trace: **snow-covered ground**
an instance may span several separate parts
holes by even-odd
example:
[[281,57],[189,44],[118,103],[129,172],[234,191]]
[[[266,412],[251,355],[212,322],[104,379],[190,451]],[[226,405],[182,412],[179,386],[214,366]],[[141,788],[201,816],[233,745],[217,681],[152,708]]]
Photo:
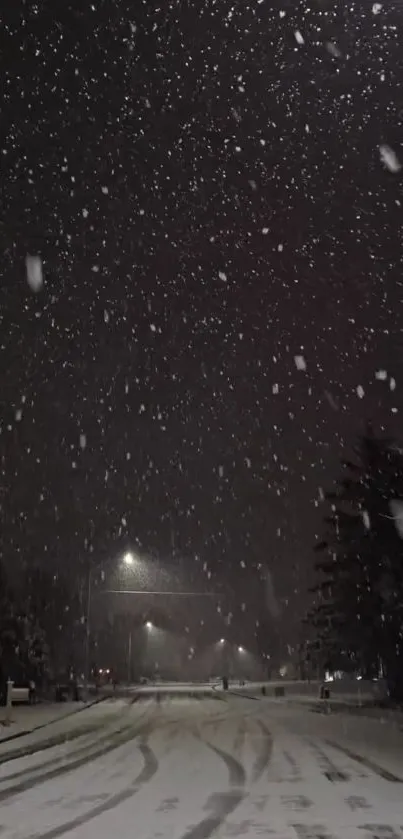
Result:
[[309,708],[264,698],[254,701],[238,696],[173,696],[167,699],[165,692],[159,702],[147,694],[135,704],[123,699],[110,700],[50,726],[66,733],[62,743],[50,745],[48,728],[17,741],[19,750],[25,743],[28,755],[11,758],[4,743],[0,750],[1,839],[55,839],[59,836],[70,836],[76,839],[102,839],[111,835],[124,839],[199,839],[240,837],[247,839],[264,836],[285,839],[403,839],[403,733],[399,725],[338,714],[323,715],[312,712]]
[[0,718],[0,743],[13,737],[21,735],[21,733],[29,732],[70,716],[75,715],[101,701],[107,697],[101,697],[84,702],[65,702],[61,703],[45,702],[42,704],[29,705],[21,704],[13,705],[8,716],[5,708],[2,709],[2,714]]

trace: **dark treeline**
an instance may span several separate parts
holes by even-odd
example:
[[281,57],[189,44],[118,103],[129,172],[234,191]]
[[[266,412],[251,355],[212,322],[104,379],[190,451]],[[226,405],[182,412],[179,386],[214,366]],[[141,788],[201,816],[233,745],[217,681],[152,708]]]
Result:
[[21,569],[17,584],[11,584],[7,577],[4,567],[0,565],[0,679],[4,689],[4,682],[10,677],[16,684],[25,684],[32,679],[39,688],[46,686],[56,669],[69,666],[73,661],[79,635],[84,635],[80,617],[81,612],[77,597],[72,589],[72,585],[62,575],[49,572],[38,566]]
[[400,509],[403,517],[403,452],[389,440],[377,438],[370,428],[357,442],[352,460],[342,461],[340,478],[325,496],[327,507],[323,540],[315,546],[317,582],[313,590],[314,602],[308,618],[314,638],[310,648],[318,670],[354,672],[365,678],[384,676],[392,699],[403,699],[403,548]]

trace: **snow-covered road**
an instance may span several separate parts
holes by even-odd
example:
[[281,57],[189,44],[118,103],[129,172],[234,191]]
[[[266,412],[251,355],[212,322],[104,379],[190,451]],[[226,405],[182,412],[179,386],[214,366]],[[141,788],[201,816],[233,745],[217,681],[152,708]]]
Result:
[[234,696],[214,698],[182,696],[155,701],[154,697],[144,697],[135,704],[120,698],[86,710],[67,721],[57,723],[15,744],[2,744],[0,752],[0,839],[52,839],[63,836],[79,839],[136,839],[207,839],[211,837],[269,837],[283,839],[403,839],[403,734],[399,726],[340,714],[326,716],[301,707],[270,699],[252,700]]

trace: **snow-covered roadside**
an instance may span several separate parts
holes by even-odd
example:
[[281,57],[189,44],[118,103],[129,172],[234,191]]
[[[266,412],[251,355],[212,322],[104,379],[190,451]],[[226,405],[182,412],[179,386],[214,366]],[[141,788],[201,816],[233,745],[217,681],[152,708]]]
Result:
[[4,754],[21,750],[22,744],[27,747],[48,737],[63,733],[80,728],[86,729],[90,725],[95,726],[97,718],[102,719],[116,713],[117,704],[105,696],[85,703],[78,703],[70,702],[29,706],[17,706],[12,708],[11,721],[9,725],[0,726],[0,761]]
[[[403,780],[403,730],[400,718],[395,720],[382,717],[370,719],[367,717],[340,712],[327,714],[311,713],[307,708],[290,703],[276,704],[275,715],[277,722],[286,726],[287,730],[299,736],[321,738],[322,741],[335,746],[342,752],[361,758],[369,764],[371,763]],[[260,707],[265,707],[265,718],[269,720],[271,715],[270,705],[275,703],[261,703]]]
[[[261,691],[255,690],[251,691],[247,688],[230,689],[228,693],[232,696],[236,696],[240,699],[247,699],[280,705],[301,707],[312,712],[325,713],[328,709],[338,714],[343,713],[353,716],[359,716],[393,724],[403,727],[403,710],[385,707],[371,702],[369,698],[363,697],[361,703],[356,694],[343,694],[335,696],[331,694],[329,702],[325,704],[318,696],[297,694],[276,698],[261,695]],[[220,696],[225,697],[225,693],[221,691]]]
[[[356,716],[360,716],[394,724],[399,725],[403,728],[403,710],[368,704],[358,704],[356,698],[339,696],[341,697],[331,697],[328,704],[330,712],[343,713]],[[325,703],[319,699],[315,700],[313,698],[296,696],[283,700],[290,705],[296,704],[307,708],[314,712],[326,712]]]

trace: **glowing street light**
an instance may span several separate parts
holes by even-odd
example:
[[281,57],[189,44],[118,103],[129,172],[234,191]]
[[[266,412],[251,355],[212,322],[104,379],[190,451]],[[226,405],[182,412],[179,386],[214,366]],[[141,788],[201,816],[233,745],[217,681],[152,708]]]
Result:
[[239,653],[243,653],[244,652],[244,648],[242,646],[238,646],[238,651]]
[[130,551],[126,553],[123,558],[123,561],[126,566],[132,566],[134,563],[134,557],[133,555]]
[[222,644],[226,643],[225,642],[225,639],[223,638],[221,638],[219,643]]
[[148,630],[151,630],[153,627],[153,625],[151,621],[147,621],[145,625]]

